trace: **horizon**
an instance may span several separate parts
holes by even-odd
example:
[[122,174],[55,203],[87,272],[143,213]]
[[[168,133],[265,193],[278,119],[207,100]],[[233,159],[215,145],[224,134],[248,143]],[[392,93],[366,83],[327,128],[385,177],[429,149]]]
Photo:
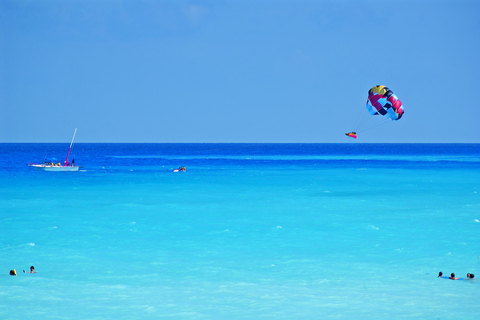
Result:
[[[241,144],[245,145],[252,144],[316,144],[343,144],[348,145],[348,143],[342,142],[74,142],[73,146],[74,145],[81,144],[236,144],[240,145]],[[480,144],[479,142],[415,142],[358,142],[354,145],[375,144],[436,144],[440,145],[459,144],[468,144],[475,145]],[[70,143],[64,142],[0,142],[0,144],[68,144]]]

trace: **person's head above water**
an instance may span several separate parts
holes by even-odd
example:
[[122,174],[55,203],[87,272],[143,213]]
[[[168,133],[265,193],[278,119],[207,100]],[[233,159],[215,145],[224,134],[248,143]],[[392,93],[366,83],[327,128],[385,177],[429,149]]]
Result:
[[[33,265],[32,267],[31,265],[29,273],[35,273],[37,272],[33,269],[35,269]],[[24,272],[25,274],[25,269]]]
[[439,272],[438,277],[442,277],[443,276],[443,272]]
[[455,277],[455,273],[451,273],[451,277],[450,275],[449,279],[454,280],[458,280],[460,279]]
[[474,278],[474,274],[468,273],[467,274],[467,278],[472,279]]

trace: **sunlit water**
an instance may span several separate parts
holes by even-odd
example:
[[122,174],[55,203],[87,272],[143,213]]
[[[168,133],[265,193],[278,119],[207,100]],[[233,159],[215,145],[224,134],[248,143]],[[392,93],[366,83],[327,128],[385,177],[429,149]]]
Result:
[[[70,158],[83,167],[77,172],[44,172],[27,166],[28,162],[42,161],[47,155],[63,161],[69,144],[0,144],[0,319],[382,319],[401,318],[424,319],[480,319],[480,145],[290,144],[76,144]],[[476,274],[476,279],[457,281],[436,278],[439,271],[464,277],[468,272]],[[32,265],[36,267],[37,274],[22,273]],[[187,172],[172,172],[178,166],[186,166]],[[14,267],[18,273],[17,278],[8,274]]]

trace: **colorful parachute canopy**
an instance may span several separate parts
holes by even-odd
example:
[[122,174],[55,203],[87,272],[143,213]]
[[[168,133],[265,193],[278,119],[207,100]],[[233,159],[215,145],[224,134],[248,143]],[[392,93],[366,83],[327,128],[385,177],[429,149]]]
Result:
[[366,105],[368,112],[373,115],[377,115],[379,114],[391,119],[392,120],[398,120],[403,116],[404,110],[401,102],[392,91],[388,88],[384,86],[379,85],[370,89],[368,93],[368,99]]

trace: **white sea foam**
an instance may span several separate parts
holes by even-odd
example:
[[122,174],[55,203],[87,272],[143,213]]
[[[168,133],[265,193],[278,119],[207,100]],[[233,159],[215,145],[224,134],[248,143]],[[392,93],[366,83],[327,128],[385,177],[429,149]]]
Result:
[[146,312],[151,313],[152,313],[156,312],[156,308],[153,306],[145,306],[144,308]]

